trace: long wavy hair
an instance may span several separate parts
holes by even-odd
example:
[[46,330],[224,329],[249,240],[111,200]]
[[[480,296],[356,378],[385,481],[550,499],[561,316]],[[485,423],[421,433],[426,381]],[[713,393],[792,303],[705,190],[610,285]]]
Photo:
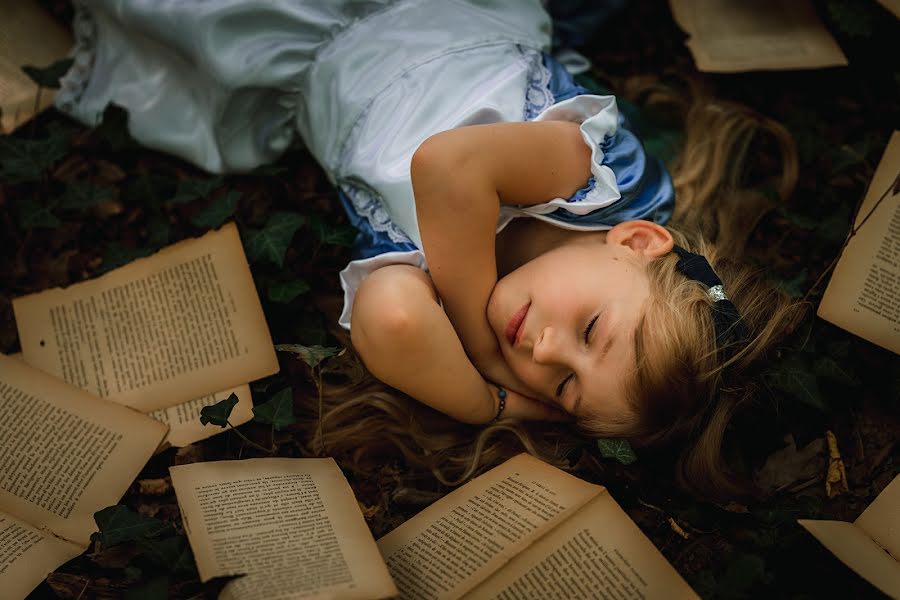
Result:
[[[355,378],[355,383],[323,385],[319,406],[311,408],[302,425],[308,452],[328,453],[350,469],[365,469],[383,463],[389,455],[403,460],[409,468],[430,471],[439,482],[455,486],[518,452],[526,451],[565,468],[569,452],[592,437],[625,437],[640,447],[676,443],[681,450],[675,477],[683,487],[702,497],[723,497],[743,489],[725,466],[722,449],[727,427],[740,405],[754,396],[753,371],[780,336],[788,332],[798,321],[800,310],[739,261],[752,229],[774,202],[788,200],[797,180],[797,157],[793,140],[783,126],[740,104],[680,93],[652,82],[631,94],[649,111],[660,104],[676,108],[682,117],[685,131],[683,147],[669,167],[676,190],[676,211],[669,227],[678,245],[707,257],[737,307],[749,331],[748,343],[725,363],[715,347],[710,300],[703,286],[675,270],[675,254],[652,261],[647,268],[653,298],[646,310],[641,334],[634,341],[639,368],[626,383],[626,394],[637,418],[616,424],[585,418],[574,427],[548,423],[524,423],[509,419],[478,427],[456,422],[370,377]],[[757,149],[779,157],[780,168],[768,183],[776,198],[748,189],[748,157]]]

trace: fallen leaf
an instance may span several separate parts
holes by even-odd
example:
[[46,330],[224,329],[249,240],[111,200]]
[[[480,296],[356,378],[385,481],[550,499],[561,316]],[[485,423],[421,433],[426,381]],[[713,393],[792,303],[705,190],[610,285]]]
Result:
[[370,506],[365,505],[362,501],[358,501],[358,505],[365,519],[370,519],[378,515],[383,511],[382,507],[376,505]]
[[689,539],[690,535],[677,523],[673,517],[669,517],[668,521],[672,530],[684,539]]
[[293,398],[292,389],[289,387],[278,392],[268,401],[262,404],[254,406],[252,410],[254,415],[253,420],[265,424],[270,424],[277,430],[284,428],[297,422],[293,410]]
[[784,448],[772,453],[768,458],[762,468],[757,471],[754,478],[757,486],[765,492],[770,493],[790,485],[798,481],[810,479],[821,473],[824,466],[824,460],[823,453],[825,446],[824,440],[820,438],[811,442],[801,449],[797,450],[793,436],[788,435],[785,439],[788,445]]
[[176,465],[193,464],[191,463],[202,462],[204,459],[204,455],[202,447],[200,444],[189,444],[178,449],[175,454],[174,463]]
[[621,439],[597,439],[597,445],[603,458],[612,458],[618,461],[624,465],[629,465],[636,461],[637,457],[627,440]]
[[847,491],[848,485],[845,467],[838,448],[836,438],[831,431],[826,431],[826,437],[828,445],[829,455],[829,462],[825,485],[827,498],[833,498]]
[[238,397],[235,393],[231,393],[227,398],[211,405],[202,407],[200,411],[200,422],[204,425],[210,424],[217,425],[223,428],[228,425],[228,419],[233,409],[239,401]]
[[171,483],[168,477],[164,478],[152,479],[143,479],[138,481],[139,491],[141,494],[152,495],[164,495],[171,491]]
[[276,351],[293,353],[304,361],[309,367],[314,368],[325,359],[340,354],[343,350],[342,348],[330,347],[326,347],[317,345],[305,346],[298,344],[279,344],[275,346]]

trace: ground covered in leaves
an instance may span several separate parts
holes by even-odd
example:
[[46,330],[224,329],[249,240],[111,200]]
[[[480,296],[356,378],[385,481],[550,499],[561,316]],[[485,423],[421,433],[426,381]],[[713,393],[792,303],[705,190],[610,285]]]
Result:
[[[314,346],[339,349],[348,342],[332,325],[339,296],[336,273],[346,263],[354,233],[342,216],[334,193],[316,164],[302,151],[292,152],[277,163],[240,176],[212,177],[174,159],[138,147],[126,133],[127,114],[112,107],[100,127],[90,131],[51,111],[0,142],[0,352],[16,352],[19,346],[10,301],[14,297],[83,280],[232,219],[238,223],[275,343],[302,347],[281,353],[282,373],[253,385],[256,403],[273,408],[289,399],[297,408],[314,403],[323,380],[362,376],[351,353],[334,356],[302,350]],[[900,358],[811,316],[760,375],[769,395],[738,421],[732,436],[740,467],[762,491],[755,499],[720,505],[698,502],[677,491],[658,458],[639,452],[636,462],[626,446],[586,444],[571,459],[581,476],[605,484],[652,541],[704,598],[879,597],[879,593],[834,558],[796,524],[797,517],[854,520],[898,471]],[[754,232],[751,259],[786,293],[817,303],[825,287],[819,280],[841,248],[862,195],[892,131],[900,126],[900,57],[896,51],[897,21],[874,1],[827,0],[816,6],[850,59],[850,67],[818,71],[715,76],[698,74],[664,3],[633,3],[582,51],[595,61],[590,83],[624,94],[643,78],[696,79],[722,97],[746,103],[784,123],[796,139],[801,159],[800,185],[791,203],[769,213]],[[262,455],[272,444],[280,457],[311,454],[296,425],[261,420],[180,450],[171,449],[152,459],[119,505],[97,514],[102,531],[88,553],[61,567],[32,597],[213,597],[216,587],[199,583],[167,474],[168,465],[197,461]],[[346,471],[375,537],[380,536],[449,490],[392,458],[373,472]],[[637,112],[649,149],[667,158],[677,148],[680,131],[663,117]],[[847,487],[829,498],[824,483],[829,456],[828,431],[846,467]],[[66,7],[47,3],[64,19]]]

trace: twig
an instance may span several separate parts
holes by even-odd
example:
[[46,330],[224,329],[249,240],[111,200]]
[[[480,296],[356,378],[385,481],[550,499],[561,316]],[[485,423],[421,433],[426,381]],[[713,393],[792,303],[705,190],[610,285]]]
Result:
[[80,592],[76,600],[80,600],[88,587],[91,579],[86,577],[84,586]]
[[227,425],[231,427],[231,430],[239,436],[245,442],[253,446],[258,449],[270,454],[274,453],[274,448],[268,448],[268,449],[253,441],[243,434],[228,421],[226,421]]
[[[895,178],[858,225],[853,226],[850,232],[835,257],[824,271],[820,275],[809,290],[805,294],[801,302],[806,302],[811,294],[815,291],[827,274],[833,270],[849,242],[858,232],[883,201],[900,183],[900,172],[898,172]],[[860,206],[868,192],[869,186],[866,191],[856,206]]]

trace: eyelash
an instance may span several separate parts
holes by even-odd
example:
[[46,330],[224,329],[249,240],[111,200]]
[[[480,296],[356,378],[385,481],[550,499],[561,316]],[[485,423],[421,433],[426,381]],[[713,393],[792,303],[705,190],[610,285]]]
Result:
[[[584,329],[583,335],[583,339],[586,345],[589,339],[590,334],[599,317],[599,314],[593,317]],[[573,376],[571,373],[558,385],[555,396],[560,397],[562,394],[566,385]]]

